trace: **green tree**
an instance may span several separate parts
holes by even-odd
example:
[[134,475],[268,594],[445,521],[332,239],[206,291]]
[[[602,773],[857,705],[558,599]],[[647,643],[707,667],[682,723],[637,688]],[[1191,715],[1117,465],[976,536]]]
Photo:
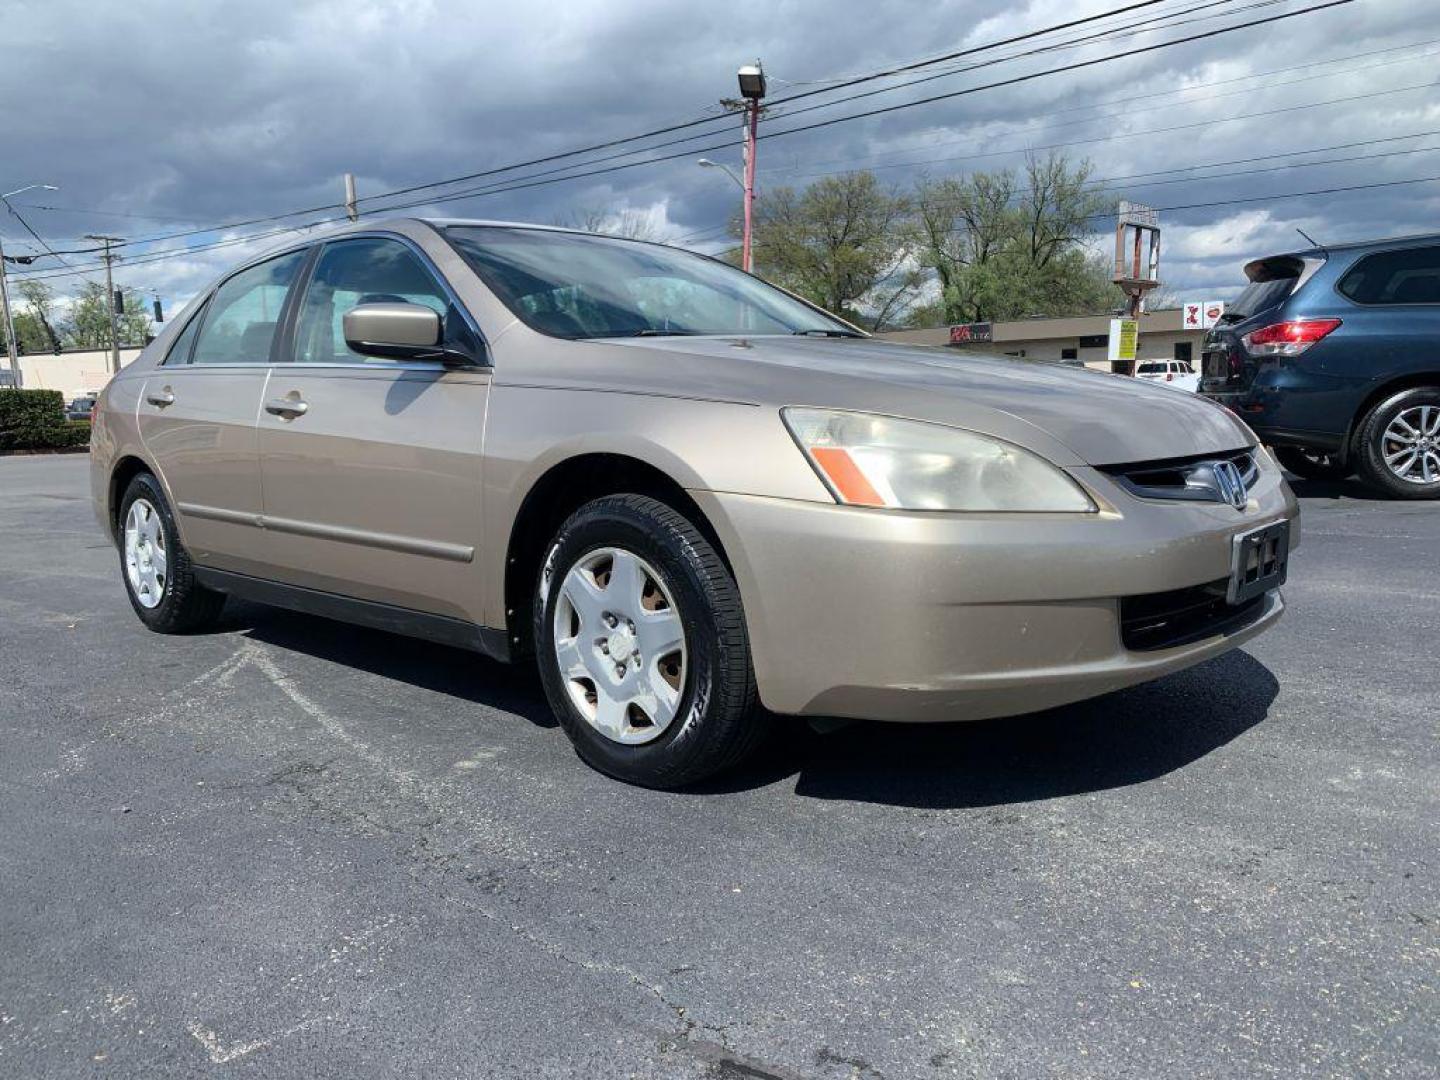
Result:
[[22,280],[16,283],[12,297],[16,303],[14,317],[18,349],[23,353],[51,352],[59,346],[60,338],[55,327],[53,290],[42,280]]
[[[92,281],[84,284],[79,295],[75,299],[68,318],[63,325],[63,341],[72,347],[97,349],[109,347],[111,341],[110,318],[110,296],[102,283]],[[143,295],[135,290],[123,289],[124,311],[117,319],[121,347],[143,345],[152,333],[152,320],[148,305]]]
[[857,324],[878,330],[897,321],[914,302],[926,272],[916,259],[912,230],[908,228],[909,199],[881,187],[872,172],[857,172],[820,180],[800,193],[786,186],[769,191],[756,201],[753,258],[758,274]]
[[1022,173],[1010,170],[920,182],[915,197],[915,221],[922,263],[934,271],[939,287],[939,301],[922,312],[948,322],[1007,320],[1033,314],[1061,315],[1095,312],[1118,303],[1122,297],[1110,282],[1104,258],[1088,248],[1094,218],[1108,206],[1107,194],[1093,185],[1088,161],[1073,166],[1061,155],[1029,159]]

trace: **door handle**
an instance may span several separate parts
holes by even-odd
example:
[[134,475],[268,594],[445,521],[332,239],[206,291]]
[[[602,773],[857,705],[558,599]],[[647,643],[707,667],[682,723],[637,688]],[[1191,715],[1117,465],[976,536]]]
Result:
[[308,411],[308,403],[298,398],[292,397],[273,399],[265,403],[265,410],[271,414],[290,419],[303,415]]
[[168,387],[157,393],[151,393],[146,395],[147,402],[157,407],[162,408],[166,407],[174,403],[175,399],[173,392]]

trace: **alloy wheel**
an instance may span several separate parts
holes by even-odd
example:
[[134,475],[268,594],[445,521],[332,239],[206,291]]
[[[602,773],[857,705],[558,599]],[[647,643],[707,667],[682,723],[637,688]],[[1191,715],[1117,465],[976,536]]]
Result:
[[163,528],[160,516],[152,503],[143,498],[137,498],[131,504],[126,520],[124,538],[125,567],[128,580],[137,602],[144,608],[153,609],[162,602],[166,590],[168,561]]
[[1440,481],[1440,405],[1418,405],[1401,410],[1386,427],[1381,439],[1381,451],[1386,464],[1393,474],[1402,480],[1414,484],[1429,484]]
[[681,613],[657,571],[634,553],[609,546],[587,553],[572,566],[563,582],[554,607],[554,648],[561,677],[579,713],[593,728],[608,739],[626,746],[653,742],[669,728],[678,711],[685,684],[687,653]]

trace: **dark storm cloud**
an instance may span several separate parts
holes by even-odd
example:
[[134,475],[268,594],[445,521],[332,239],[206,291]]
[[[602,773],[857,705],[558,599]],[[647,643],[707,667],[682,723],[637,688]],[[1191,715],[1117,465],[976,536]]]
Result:
[[[3,19],[4,190],[37,180],[61,184],[61,193],[18,199],[140,217],[25,211],[55,246],[97,229],[137,236],[335,202],[346,170],[357,173],[362,195],[541,155],[702,115],[733,88],[735,66],[759,55],[772,75],[772,95],[810,88],[804,81],[860,72],[1120,6],[1120,0],[953,0],[937,3],[812,0],[686,4],[637,0],[540,4],[311,0],[187,4],[163,0],[9,2]],[[1001,90],[946,101],[763,143],[761,184],[795,183],[850,165],[883,165],[880,176],[903,185],[917,173],[895,163],[949,157],[923,167],[932,175],[1018,163],[1021,156],[966,158],[966,154],[1168,127],[1432,81],[1435,58],[1339,72],[1395,57],[1377,56],[1248,83],[1210,84],[1305,62],[1433,39],[1440,51],[1440,11],[1401,0],[1364,0],[1334,11]],[[1432,227],[1440,202],[1434,183],[1266,205],[1180,211],[1166,215],[1168,276],[1187,290],[1232,284],[1246,255],[1295,241],[1295,224],[1333,239]],[[1104,177],[1440,128],[1440,107],[1430,88],[1279,115],[1076,146]],[[546,221],[588,207],[644,209],[676,238],[723,225],[735,208],[735,190],[721,173],[697,169],[689,155],[675,162],[436,207],[446,213]],[[1440,174],[1440,154],[1411,156],[1132,190],[1133,196],[1164,206]],[[1092,48],[976,72],[771,125],[775,129],[1100,54]],[[231,248],[128,269],[133,281],[181,297],[242,251]],[[24,233],[13,219],[0,222],[8,243],[23,248]],[[717,137],[692,144],[699,150],[739,134],[716,126]],[[1249,17],[1307,5],[1286,0]],[[1169,32],[1196,32],[1246,15]],[[1277,83],[1318,73],[1327,77],[1286,86]],[[1379,149],[1440,145],[1434,138]],[[1190,84],[1189,94],[1149,98]],[[709,154],[738,161],[735,147]],[[1073,110],[1098,102],[1099,117]]]

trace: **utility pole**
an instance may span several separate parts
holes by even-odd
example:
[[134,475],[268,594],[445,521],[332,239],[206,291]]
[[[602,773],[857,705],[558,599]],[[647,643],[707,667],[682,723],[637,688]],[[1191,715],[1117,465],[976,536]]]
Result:
[[116,306],[112,272],[112,262],[119,257],[111,253],[111,245],[124,243],[124,238],[86,233],[85,238],[105,244],[102,258],[105,264],[107,303],[109,310],[111,334],[111,374],[118,373],[120,369],[120,349],[118,335],[118,314]]
[[766,92],[766,81],[761,63],[758,58],[754,64],[741,67],[737,74],[741,93],[746,108],[746,134],[744,168],[744,194],[742,260],[742,267],[747,273],[752,270],[753,224],[753,210],[755,183],[758,120],[761,108],[761,102]]
[[355,180],[354,174],[347,172],[344,177],[345,197],[345,208],[349,220],[353,222],[358,220],[358,213]]
[[[3,245],[0,245],[0,307],[3,307],[3,313],[7,335],[7,352],[12,374],[12,380],[14,388],[20,388],[23,383],[23,377],[18,358],[18,347],[6,277],[5,258],[3,252]],[[0,194],[0,200],[11,213],[15,213],[8,201],[11,197],[36,189],[51,191],[59,190],[57,185],[36,183],[27,185],[18,189]]]
[[6,279],[5,257],[3,251],[3,243],[0,243],[0,304],[3,308],[4,322],[7,335],[7,354],[12,377],[12,385],[17,389],[22,386],[23,379],[19,362],[15,328]]

